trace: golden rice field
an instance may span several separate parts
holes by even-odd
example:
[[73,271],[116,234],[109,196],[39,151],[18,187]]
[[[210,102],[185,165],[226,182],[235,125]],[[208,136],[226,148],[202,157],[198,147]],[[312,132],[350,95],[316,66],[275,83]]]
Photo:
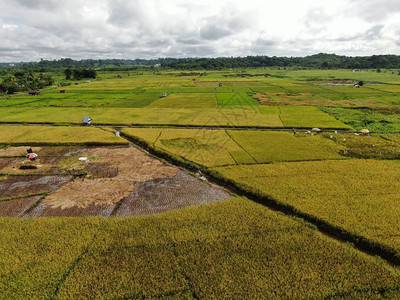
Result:
[[316,160],[329,159],[347,159],[339,154],[344,148],[333,141],[318,135],[314,136],[302,134],[294,134],[287,132],[224,130],[190,129],[133,128],[124,128],[121,132],[127,135],[135,137],[145,141],[153,146],[188,160],[207,167],[242,164],[268,163],[282,161]]
[[107,132],[97,128],[91,127],[75,127],[53,126],[40,126],[0,125],[0,144],[24,145],[29,144],[78,144],[127,144],[127,141],[110,132]]
[[400,198],[398,194],[400,183],[398,179],[400,175],[400,163],[396,161],[372,160],[355,160],[336,161],[298,162],[241,166],[234,166],[215,168],[221,175],[252,191],[273,198],[282,203],[290,205],[302,212],[309,214],[354,234],[395,249],[400,255],[400,225],[398,221],[400,217]]
[[177,298],[181,299],[206,298],[281,298],[301,299],[308,298],[328,298],[343,297],[355,299],[399,298],[400,279],[398,270],[381,260],[355,250],[352,246],[341,243],[324,236],[308,225],[243,198],[232,199],[207,205],[169,212],[156,216],[105,219],[97,218],[48,218],[23,220],[8,218],[0,218],[0,226],[7,229],[0,237],[0,288],[4,299],[17,298],[86,299],[101,298]]
[[[398,76],[384,70],[380,73],[371,70],[355,73],[350,70],[301,70],[253,69],[198,72],[159,71],[101,72],[98,79],[65,86],[66,92],[60,93],[60,86],[43,89],[40,95],[32,97],[25,93],[0,96],[0,149],[9,145],[98,145],[127,144],[126,136],[158,156],[191,168],[198,173],[198,180],[210,184],[203,175],[229,187],[239,187],[243,194],[265,204],[273,202],[282,204],[278,211],[233,194],[231,199],[154,215],[132,217],[0,218],[0,299],[400,299],[400,271],[397,263],[389,264],[390,258],[370,255],[344,241],[342,233],[352,234],[352,242],[362,239],[369,241],[369,250],[388,249],[400,257],[399,135],[379,134],[400,131],[400,81]],[[40,210],[38,198],[51,195],[52,190],[40,191],[33,197],[19,197],[17,204]],[[141,188],[150,199],[158,197],[153,190],[170,179],[162,181],[143,182]],[[111,169],[105,164],[91,169],[93,174],[113,176],[123,167]],[[320,223],[332,225],[337,230],[336,239],[315,226]],[[0,188],[11,175],[17,188],[22,170],[0,177]],[[101,128],[79,126],[84,115],[91,116],[94,125],[107,125]],[[168,202],[176,202],[172,191],[180,189],[172,180],[168,188]],[[20,158],[10,153],[0,161],[3,167]],[[369,127],[371,135],[356,135],[351,131]],[[351,83],[362,79],[366,84],[357,90]],[[323,129],[321,134],[306,133],[316,127]],[[115,129],[124,124],[120,137],[115,135]],[[76,157],[71,157],[71,170],[78,163]],[[145,172],[149,164],[136,162]],[[294,218],[286,206],[299,213]],[[8,196],[1,201],[17,200]],[[128,159],[115,156],[122,163]],[[25,123],[41,123],[39,127]]]

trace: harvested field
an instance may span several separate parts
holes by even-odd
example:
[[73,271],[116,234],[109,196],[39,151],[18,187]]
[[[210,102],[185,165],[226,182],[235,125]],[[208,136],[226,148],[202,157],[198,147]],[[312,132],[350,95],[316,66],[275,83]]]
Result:
[[14,164],[16,164],[17,161],[21,161],[20,159],[16,158],[0,158],[0,171],[1,173],[5,173],[3,169]]
[[[26,146],[28,147],[23,146],[19,146],[17,147],[9,147],[1,149],[0,150],[0,157],[15,156],[25,156],[27,152],[25,151],[30,148],[32,147]],[[34,151],[39,151],[43,148],[39,147],[35,147]]]
[[0,217],[19,217],[23,216],[23,214],[39,200],[41,196],[33,196],[31,197],[21,198],[5,201],[1,201],[0,204]]
[[154,159],[135,148],[125,148],[94,148],[80,155],[90,157],[91,161],[96,164],[108,164],[107,168],[112,168],[112,176],[107,176],[108,172],[103,176],[112,178],[89,178],[81,180],[75,180],[48,196],[43,203],[53,208],[59,208],[63,209],[77,206],[81,208],[88,208],[91,204],[104,207],[113,205],[129,195],[134,188],[135,182],[140,182],[173,176],[175,176],[178,170],[177,168],[167,166],[158,160]]
[[[33,174],[31,175],[40,174],[64,174],[68,172],[60,168],[56,165],[62,160],[62,157],[41,157],[32,162],[25,158],[0,158],[0,171],[1,173],[17,175],[21,174],[22,175]],[[26,165],[25,167],[24,162]]]
[[92,205],[101,206],[103,207],[112,205],[118,202],[129,194],[133,189],[135,183],[122,180],[123,179],[107,178],[101,178],[99,179],[76,179],[53,193],[46,198],[43,203],[53,208],[60,208],[62,209],[75,207],[86,208]]
[[314,102],[311,100],[314,100],[310,93],[297,93],[293,94],[281,93],[257,93],[252,97],[255,99],[261,104],[266,105],[313,105]]
[[24,196],[32,194],[43,193],[43,192],[55,190],[72,179],[72,175],[62,176],[49,176],[31,175],[26,176],[9,176],[7,179],[0,181],[0,199],[10,198],[11,197]]
[[38,153],[41,157],[45,157],[49,156],[56,157],[69,157],[76,154],[87,151],[87,149],[88,149],[94,146],[82,146],[78,147],[74,146],[53,146],[49,147],[42,147],[39,151],[36,146],[33,148],[34,152]]
[[115,204],[108,206],[103,207],[98,205],[92,204],[84,208],[77,206],[68,207],[64,209],[60,207],[54,208],[47,205],[42,202],[28,213],[23,216],[24,217],[81,217],[96,216],[109,217],[115,208]]
[[226,199],[232,196],[217,186],[211,185],[180,170],[176,176],[162,179],[153,180],[136,184],[133,192],[126,198],[122,200],[114,215],[119,216],[150,214],[155,214],[167,211],[172,209],[176,209],[199,204],[209,203],[220,200]]
[[[25,176],[9,176],[0,181],[0,199],[24,196],[51,191],[40,203],[26,214],[22,215],[37,199],[33,203],[27,198],[23,199],[5,201],[3,215],[8,216],[32,217],[47,216],[102,216],[107,217],[112,214],[118,216],[158,213],[173,209],[225,199],[231,196],[221,189],[204,182],[199,179],[187,174],[175,167],[169,166],[133,147],[42,147],[40,153],[40,158],[30,164],[39,168],[31,170],[22,170],[18,168],[26,158],[0,158],[1,172]],[[72,181],[73,175],[78,173],[87,174],[84,178],[76,178]],[[80,161],[79,157],[88,157],[88,161]],[[20,151],[26,151],[26,147],[21,147]],[[49,176],[50,171],[58,175]]]
[[118,168],[118,178],[130,181],[140,182],[173,176],[175,176],[178,171],[176,167],[167,166],[160,161],[147,155],[143,152],[133,147],[125,148],[95,148],[90,150],[82,156],[94,157],[96,163],[105,163]]
[[[71,146],[52,146],[38,147],[23,146],[19,147],[11,147],[0,149],[0,173],[21,175],[34,174],[62,174],[71,173],[70,170],[66,170],[63,166],[62,161],[67,159],[71,156],[79,153],[84,152],[93,147],[81,147],[79,148]],[[39,155],[35,161],[31,162],[27,159],[25,157],[28,148],[32,148],[33,152]],[[23,170],[19,168],[25,163],[38,167],[35,169],[27,169]]]

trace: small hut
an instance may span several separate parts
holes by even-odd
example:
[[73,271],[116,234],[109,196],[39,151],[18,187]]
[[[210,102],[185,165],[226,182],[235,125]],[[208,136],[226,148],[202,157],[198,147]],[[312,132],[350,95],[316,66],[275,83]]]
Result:
[[221,87],[224,85],[221,83],[219,83],[218,86]]
[[92,119],[88,116],[84,116],[82,120],[82,125],[88,126],[91,125],[92,121]]
[[361,129],[360,132],[362,134],[368,134],[371,132],[367,129]]
[[40,91],[36,90],[29,90],[28,93],[28,95],[35,96],[40,94]]

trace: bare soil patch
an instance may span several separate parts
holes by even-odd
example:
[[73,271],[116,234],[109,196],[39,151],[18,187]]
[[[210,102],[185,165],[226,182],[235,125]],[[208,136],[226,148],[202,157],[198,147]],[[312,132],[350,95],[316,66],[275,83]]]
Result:
[[70,208],[76,206],[80,208],[86,208],[92,204],[100,206],[108,206],[112,205],[128,195],[134,189],[134,183],[125,180],[112,178],[101,178],[99,179],[76,179],[53,193],[46,198],[43,203],[54,208],[62,208],[60,209]]
[[[23,158],[0,158],[0,173],[13,174],[17,175],[22,174],[65,174],[68,172],[62,169],[57,166],[57,163],[60,159],[57,157],[52,158],[48,157],[42,157],[44,158],[39,158],[34,161],[29,161],[29,159]],[[19,168],[24,165],[22,164],[25,163],[29,166],[36,167],[34,168]]]
[[3,169],[8,166],[17,165],[16,162],[21,160],[18,158],[0,158],[0,172],[2,173],[6,173]]
[[29,197],[16,199],[5,201],[1,201],[0,204],[0,217],[22,217],[25,211],[27,211],[34,204],[39,200],[41,196],[31,196],[33,197]]
[[[79,148],[71,146],[52,146],[38,147],[23,146],[19,147],[11,147],[0,149],[0,173],[15,174],[62,174],[71,173],[70,170],[63,169],[60,163],[64,160],[68,159],[71,155],[76,155],[77,153],[84,152],[88,150],[86,147]],[[33,152],[38,153],[38,158],[33,162],[28,160],[25,156],[28,148],[32,148]],[[37,167],[33,169],[26,168],[25,170],[21,170],[20,168],[23,163]],[[16,156],[22,156],[20,157],[14,157]]]
[[[168,210],[206,203],[229,198],[230,194],[219,188],[186,173],[173,166],[169,166],[133,147],[52,147],[48,146],[32,149],[40,155],[36,161],[30,162],[23,157],[16,157],[0,158],[0,172],[11,174],[0,179],[0,199],[25,196],[49,191],[53,191],[36,206],[26,213],[29,208],[39,200],[39,196],[8,200],[0,203],[0,216],[22,217],[79,216],[102,216],[107,217],[111,215],[119,216],[160,213]],[[23,170],[19,169],[23,161],[36,166],[37,169]],[[13,147],[20,148],[6,153],[17,153],[25,155],[27,147]],[[84,178],[73,178],[73,174],[87,174]],[[87,157],[90,161],[80,161],[79,157]]]
[[178,168],[167,166],[160,161],[149,156],[135,148],[130,147],[118,148],[104,148],[95,148],[80,154],[81,155],[90,158],[91,162],[81,164],[106,164],[109,171],[105,172],[108,178],[95,178],[92,173],[92,178],[86,178],[82,180],[75,180],[71,182],[54,192],[44,199],[43,203],[53,208],[59,208],[63,209],[75,207],[86,208],[92,205],[103,206],[103,207],[112,205],[129,195],[134,188],[135,182],[141,182],[173,176],[178,172]]
[[41,203],[28,213],[23,216],[24,218],[31,217],[79,217],[98,216],[109,217],[114,209],[115,204],[110,206],[105,206],[105,207],[92,204],[84,208],[76,206],[65,208],[64,209],[60,207],[56,208],[51,207],[43,203]]
[[[32,148],[28,146],[20,146],[16,147],[8,147],[0,149],[0,156],[23,156],[27,154],[26,150],[30,148]],[[34,147],[33,151],[39,151],[43,148],[39,147]]]
[[255,99],[261,104],[266,105],[317,105],[315,100],[309,99],[312,94],[306,93],[287,94],[285,93],[257,93],[252,97]]
[[72,179],[72,176],[49,176],[32,175],[28,176],[10,176],[6,179],[0,181],[0,199],[1,199],[19,196],[23,196],[45,192],[55,190],[64,184]]
[[226,199],[232,197],[229,193],[225,191],[221,188],[203,181],[180,170],[176,176],[162,179],[158,179],[145,182],[137,183],[133,192],[127,198],[123,199],[113,215],[118,216],[139,215],[146,214],[156,214],[171,210],[190,206],[203,204]]

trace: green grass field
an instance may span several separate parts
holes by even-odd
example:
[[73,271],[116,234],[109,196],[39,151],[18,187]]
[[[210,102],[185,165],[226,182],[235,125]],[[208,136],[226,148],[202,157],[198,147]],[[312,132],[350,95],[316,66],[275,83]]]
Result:
[[[287,127],[293,127],[350,128],[341,122],[312,106],[291,106],[269,103],[273,105],[260,105],[253,96],[258,92],[279,90],[284,93],[294,93],[287,88],[295,86],[312,89],[319,87],[305,86],[299,80],[270,78],[264,76],[256,77],[251,81],[241,78],[220,78],[225,75],[216,72],[206,76],[178,77],[173,74],[158,75],[154,76],[149,74],[125,76],[117,79],[109,74],[103,74],[104,79],[65,87],[66,93],[59,93],[59,88],[52,88],[42,91],[41,95],[33,97],[22,94],[0,97],[1,117],[0,121],[4,122],[57,123],[79,123],[83,115],[90,115],[95,123],[120,124],[148,124],[215,126]],[[374,91],[378,93],[389,93],[384,91]],[[169,96],[161,97],[164,92]],[[217,86],[220,80],[223,86]]]

